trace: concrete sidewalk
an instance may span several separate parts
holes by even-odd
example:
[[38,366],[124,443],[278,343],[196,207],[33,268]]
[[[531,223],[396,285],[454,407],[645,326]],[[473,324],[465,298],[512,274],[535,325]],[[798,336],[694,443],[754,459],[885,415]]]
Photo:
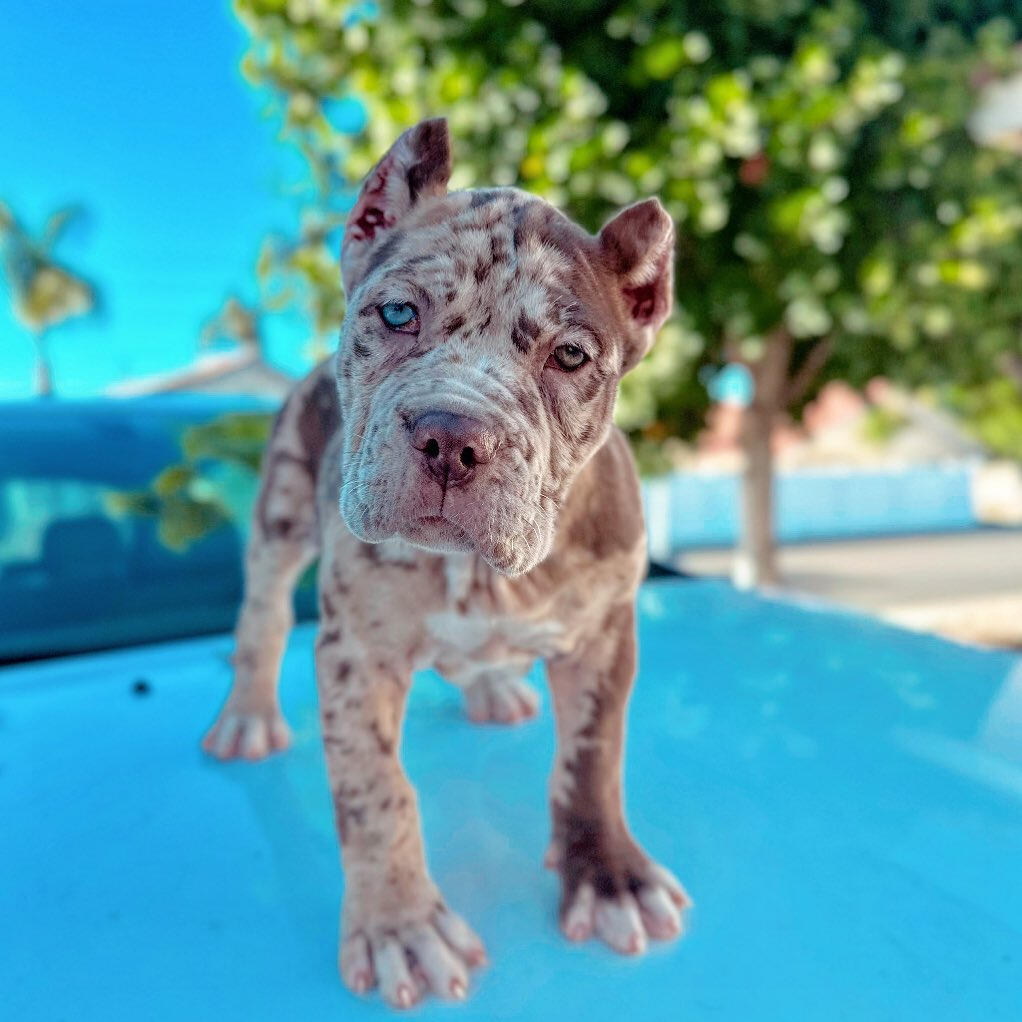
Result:
[[[861,610],[916,630],[936,632],[961,640],[1022,649],[1022,529],[993,528],[967,532],[889,537],[794,545],[781,548],[780,563],[786,589]],[[716,549],[687,551],[677,562],[683,571],[698,575],[730,576],[732,551]]]

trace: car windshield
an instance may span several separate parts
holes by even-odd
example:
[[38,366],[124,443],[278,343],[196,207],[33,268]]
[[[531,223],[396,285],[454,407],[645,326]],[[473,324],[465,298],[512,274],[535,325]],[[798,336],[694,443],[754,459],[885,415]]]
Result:
[[[0,404],[0,411],[0,583],[3,627],[0,631],[0,662],[230,630],[241,595],[242,527],[226,518],[189,543],[168,546],[156,516],[140,513],[123,500],[125,494],[143,492],[160,473],[181,460],[181,436],[188,427],[234,410],[268,409],[266,402],[204,398]],[[307,596],[301,612],[312,610]]]

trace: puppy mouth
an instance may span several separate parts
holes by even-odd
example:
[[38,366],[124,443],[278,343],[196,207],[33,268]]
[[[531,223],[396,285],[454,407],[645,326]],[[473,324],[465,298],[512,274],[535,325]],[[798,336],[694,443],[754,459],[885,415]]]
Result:
[[[341,513],[350,530],[364,542],[378,543],[394,536],[416,548],[432,554],[475,553],[498,574],[515,577],[528,571],[548,554],[554,531],[542,515],[529,516],[527,502],[520,493],[512,489],[502,496],[500,506],[493,508],[477,493],[465,492],[464,488],[446,488],[416,476],[405,476],[387,486],[347,483],[342,487]],[[373,496],[384,489],[390,495],[372,500],[359,500],[366,494]]]
[[399,531],[407,541],[420,548],[438,552],[467,551],[475,549],[475,544],[467,532],[461,527],[443,515],[432,514],[417,517],[407,523]]

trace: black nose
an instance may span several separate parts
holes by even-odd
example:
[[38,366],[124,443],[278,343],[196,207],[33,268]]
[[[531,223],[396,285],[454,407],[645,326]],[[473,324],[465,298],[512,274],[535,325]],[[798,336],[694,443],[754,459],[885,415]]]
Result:
[[445,411],[428,411],[413,422],[411,429],[413,447],[420,452],[428,470],[441,484],[453,486],[463,485],[474,475],[476,466],[490,461],[496,447],[496,439],[492,431],[477,419]]

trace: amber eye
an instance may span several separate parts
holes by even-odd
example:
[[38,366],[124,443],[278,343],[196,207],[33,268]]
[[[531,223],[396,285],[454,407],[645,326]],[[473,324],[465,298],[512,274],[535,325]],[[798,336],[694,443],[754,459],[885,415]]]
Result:
[[415,306],[408,303],[398,302],[389,302],[378,307],[379,314],[384,323],[391,329],[400,332],[417,333],[419,328],[418,311]]
[[557,346],[553,351],[547,364],[549,366],[555,366],[564,371],[571,372],[578,369],[589,359],[583,349],[576,344],[566,343]]

